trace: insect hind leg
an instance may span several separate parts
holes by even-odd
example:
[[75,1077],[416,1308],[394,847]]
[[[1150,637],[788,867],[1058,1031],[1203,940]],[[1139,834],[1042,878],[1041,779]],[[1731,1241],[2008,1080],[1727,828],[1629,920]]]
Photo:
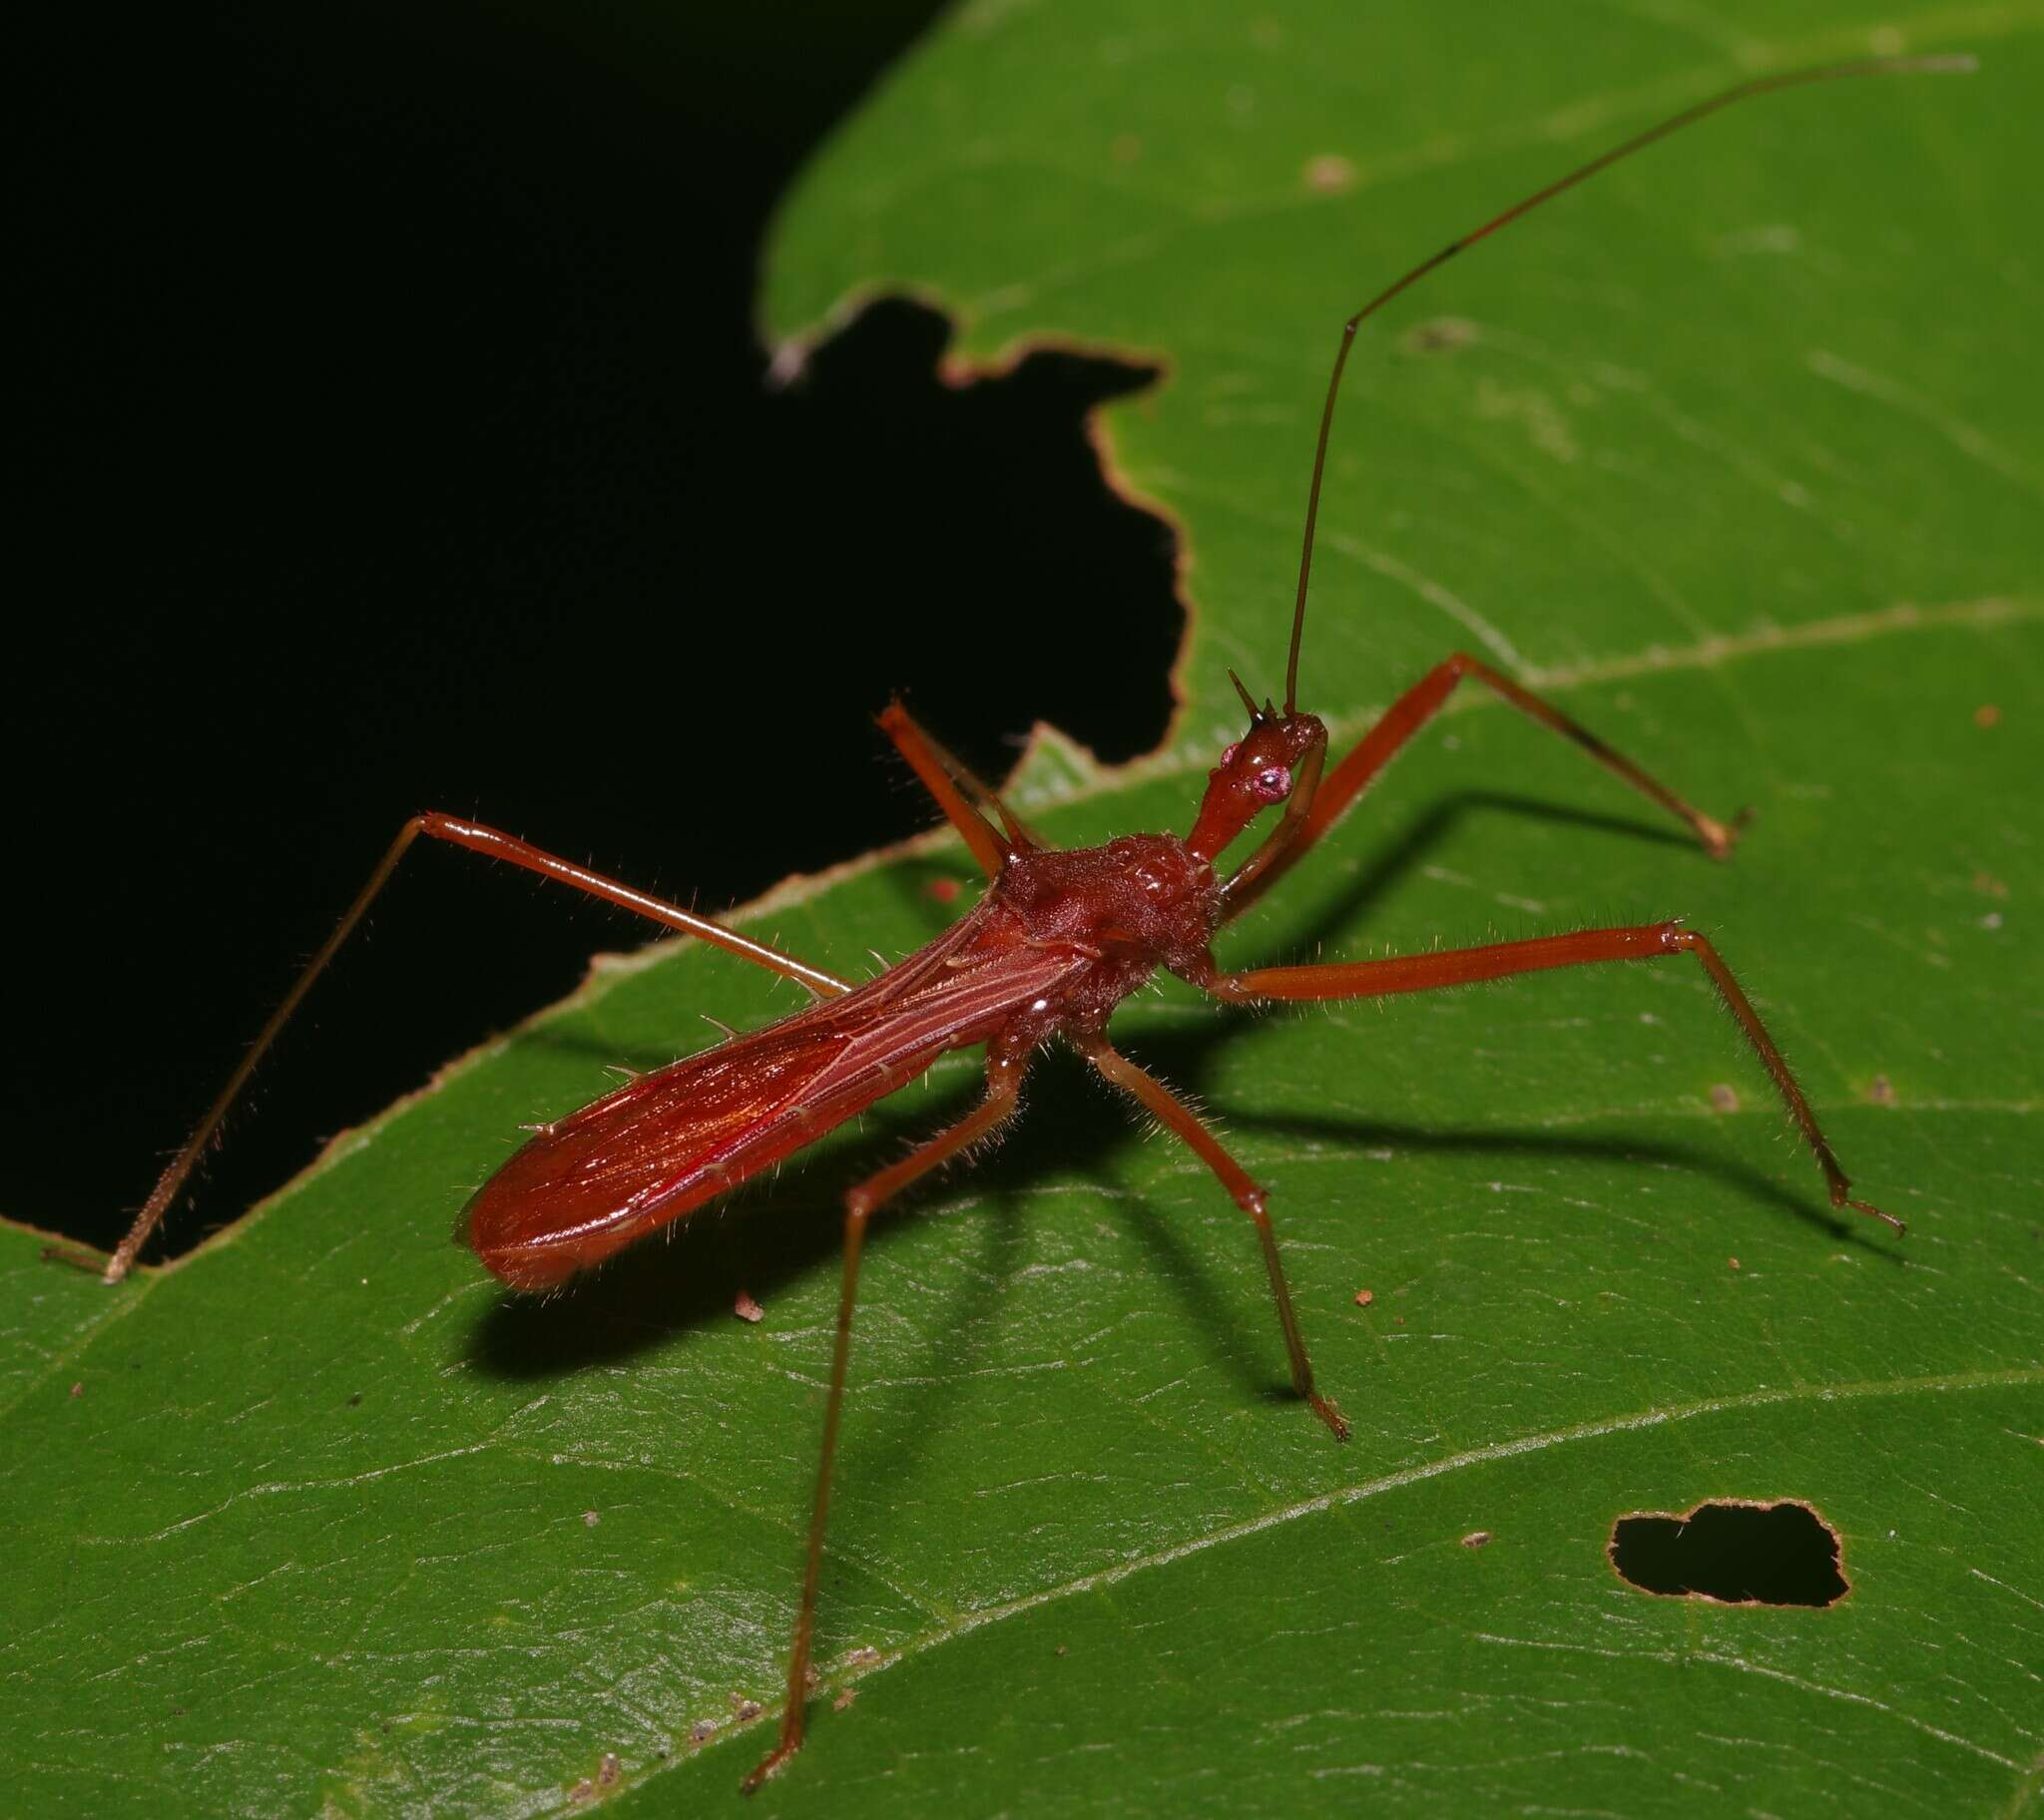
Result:
[[1017,1110],[1025,1063],[994,1056],[988,1059],[986,1097],[970,1115],[916,1147],[907,1156],[847,1189],[841,1282],[833,1354],[803,1584],[789,1663],[786,1696],[777,1743],[743,1783],[744,1792],[754,1792],[784,1765],[802,1743],[816,1598],[849,1350],[858,1271],[866,1224],[872,1214],[905,1188],[995,1133]]
[[[323,971],[383,890],[409,847],[422,836],[511,863],[630,911],[664,927],[696,937],[794,980],[818,997],[848,993],[848,983],[719,923],[557,856],[498,829],[439,812],[425,812],[405,822],[323,944],[302,969],[189,1138],[164,1169],[145,1203],[101,1274],[107,1284],[120,1283],[219,1134],[223,1123],[264,1055]],[[61,1249],[52,1253],[59,1261],[80,1262],[78,1255]]]

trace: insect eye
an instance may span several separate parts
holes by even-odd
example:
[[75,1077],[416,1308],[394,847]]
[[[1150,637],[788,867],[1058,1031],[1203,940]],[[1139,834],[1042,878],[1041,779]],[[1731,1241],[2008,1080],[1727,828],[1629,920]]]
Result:
[[1275,765],[1267,767],[1258,773],[1252,781],[1252,788],[1256,795],[1268,802],[1281,801],[1290,793],[1292,782],[1290,770],[1286,766]]
[[1229,745],[1221,755],[1220,765],[1223,769],[1233,761],[1240,749],[1240,741]]

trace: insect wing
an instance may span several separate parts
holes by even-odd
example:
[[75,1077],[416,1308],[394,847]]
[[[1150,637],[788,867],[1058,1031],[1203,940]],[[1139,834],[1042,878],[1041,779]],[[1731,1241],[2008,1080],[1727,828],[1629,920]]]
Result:
[[938,942],[858,990],[640,1078],[535,1135],[475,1195],[464,1212],[465,1236],[488,1268],[515,1287],[537,1289],[554,1285],[791,1153],[918,1075],[945,1051],[983,1040],[1016,1009],[1084,963],[1069,955],[1015,949],[983,958],[958,954],[977,919],[968,918]]

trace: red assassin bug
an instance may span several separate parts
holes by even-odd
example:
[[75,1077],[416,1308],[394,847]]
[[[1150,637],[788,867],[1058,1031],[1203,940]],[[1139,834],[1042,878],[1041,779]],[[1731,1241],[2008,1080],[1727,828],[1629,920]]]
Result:
[[[1560,711],[1471,657],[1452,655],[1398,698],[1368,734],[1329,768],[1323,722],[1296,707],[1298,662],[1317,511],[1337,390],[1359,323],[1454,254],[1621,159],[1741,99],[1797,84],[1851,75],[1972,68],[1970,58],[1866,59],[1756,79],[1684,111],[1554,182],[1408,271],[1346,320],[1328,385],[1313,459],[1281,710],[1235,682],[1250,723],[1213,768],[1190,835],[1127,835],[1095,848],[1058,851],[893,703],[879,722],[991,880],[983,900],[944,935],[878,977],[856,986],[720,925],[480,825],[433,812],[408,821],[161,1179],[103,1273],[118,1282],[180,1191],[259,1058],[415,840],[423,834],[519,865],[700,938],[803,984],[816,998],[807,1009],[638,1079],[533,1136],[468,1202],[462,1228],[484,1265],[515,1289],[545,1290],[680,1218],[914,1080],[947,1050],[986,1045],[986,1097],[970,1115],[846,1191],[841,1291],[806,1563],[778,1742],[745,1784],[755,1789],[800,1746],[817,1586],[863,1238],[870,1215],[913,1182],[991,1136],[1014,1115],[1031,1052],[1060,1038],[1204,1159],[1256,1227],[1295,1391],[1337,1439],[1349,1431],[1335,1404],[1317,1391],[1261,1188],[1174,1091],[1113,1048],[1106,1027],[1117,1005],[1163,967],[1229,1004],[1374,998],[1592,963],[1695,956],[1759,1057],[1824,1177],[1832,1206],[1903,1224],[1856,1198],[1806,1100],[1737,980],[1708,940],[1671,920],[1381,960],[1223,971],[1210,942],[1322,837],[1465,678],[1479,682],[1687,824],[1713,858],[1728,856],[1739,828],[1697,810]],[[1277,826],[1225,876],[1215,863],[1266,809],[1283,804]]]

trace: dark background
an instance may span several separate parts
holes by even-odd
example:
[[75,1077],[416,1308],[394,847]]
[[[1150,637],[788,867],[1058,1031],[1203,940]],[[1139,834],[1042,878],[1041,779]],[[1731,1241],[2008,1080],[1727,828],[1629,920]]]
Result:
[[[26,317],[12,340],[17,572],[5,734],[13,796],[0,1212],[107,1244],[405,816],[427,806],[469,814],[709,910],[927,824],[930,812],[870,722],[895,688],[976,765],[999,771],[1034,718],[1052,718],[1112,759],[1146,749],[1163,733],[1177,621],[1166,531],[1109,496],[1081,430],[1086,408],[1143,375],[1050,355],[962,392],[935,381],[943,322],[903,304],[878,307],[820,355],[795,391],[771,393],[750,320],[755,262],[770,207],[795,169],[937,10],[918,3],[753,6],[744,22],[624,4],[471,13],[417,0],[401,7],[49,10],[18,51],[8,244]],[[278,1056],[169,1247],[191,1244],[453,1054],[573,987],[591,950],[637,944],[644,926],[519,875],[437,848],[408,858],[365,943],[346,953]]]

